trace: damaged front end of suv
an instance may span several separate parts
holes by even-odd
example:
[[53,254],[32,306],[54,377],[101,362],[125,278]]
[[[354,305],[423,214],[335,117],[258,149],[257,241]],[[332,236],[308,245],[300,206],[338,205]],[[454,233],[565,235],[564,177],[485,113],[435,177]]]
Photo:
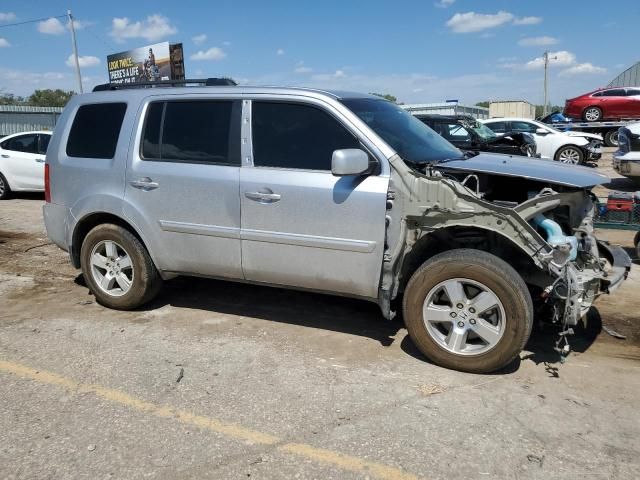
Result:
[[630,258],[621,248],[596,239],[593,229],[594,201],[591,189],[594,185],[607,182],[607,177],[585,169],[579,169],[544,160],[532,160],[501,155],[481,155],[473,158],[431,163],[419,166],[405,163],[397,156],[391,160],[393,168],[388,203],[387,253],[383,269],[380,304],[392,315],[391,302],[404,288],[410,274],[425,255],[457,248],[471,248],[491,253],[513,266],[526,283],[531,295],[537,319],[544,318],[561,327],[556,348],[562,356],[570,351],[566,337],[583,317],[600,294],[613,292],[627,276],[631,265]]

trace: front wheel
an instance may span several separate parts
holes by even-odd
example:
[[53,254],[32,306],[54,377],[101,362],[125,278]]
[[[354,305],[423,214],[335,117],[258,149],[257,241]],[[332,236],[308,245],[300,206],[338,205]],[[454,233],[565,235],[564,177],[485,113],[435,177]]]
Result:
[[112,224],[102,224],[92,229],[84,239],[81,249],[81,264],[83,275],[87,284],[99,303],[110,308],[128,310],[136,308],[151,300],[157,293],[161,286],[162,280],[146,249],[137,237],[123,227]]
[[562,147],[558,150],[554,159],[562,163],[578,165],[584,163],[584,152],[579,148],[572,145]]
[[457,370],[476,373],[489,373],[508,365],[516,358],[524,347],[530,335],[533,321],[533,307],[529,292],[522,278],[509,264],[495,256],[482,251],[469,249],[456,249],[436,255],[424,263],[411,277],[404,294],[403,308],[405,321],[410,337],[424,355],[440,366]]

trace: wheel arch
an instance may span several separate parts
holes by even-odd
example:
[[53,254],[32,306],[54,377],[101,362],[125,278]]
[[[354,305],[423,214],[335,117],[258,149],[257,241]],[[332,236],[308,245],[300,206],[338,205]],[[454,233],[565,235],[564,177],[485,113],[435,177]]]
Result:
[[[568,143],[566,144],[560,145],[556,150],[554,154],[554,160],[558,160],[560,151],[568,147],[572,147],[575,148],[581,152],[582,152],[583,157],[584,157],[586,156],[585,148],[582,146],[572,143]],[[584,158],[583,158],[583,162],[586,159]]]
[[117,225],[127,230],[135,236],[143,245],[153,259],[152,253],[149,249],[144,239],[137,229],[129,222],[121,217],[112,213],[103,211],[99,211],[88,214],[76,222],[71,238],[71,242],[70,257],[75,268],[80,268],[80,253],[82,244],[88,233],[94,228],[99,225],[108,223]]
[[516,271],[522,276],[526,283],[529,283],[527,279],[539,274],[540,270],[528,253],[507,236],[499,232],[479,227],[457,226],[451,226],[436,230],[421,237],[404,256],[399,273],[399,292],[403,292],[409,280],[413,274],[421,265],[432,257],[443,252],[463,248],[474,249],[495,255],[513,266]]

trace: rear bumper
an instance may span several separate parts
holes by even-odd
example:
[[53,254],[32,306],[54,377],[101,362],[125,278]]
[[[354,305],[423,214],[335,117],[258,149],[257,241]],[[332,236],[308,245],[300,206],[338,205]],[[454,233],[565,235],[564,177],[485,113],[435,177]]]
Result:
[[68,217],[69,211],[65,206],[52,203],[46,203],[43,207],[43,217],[48,237],[52,242],[65,251],[69,251],[69,244],[68,240],[69,236]]
[[623,155],[619,155],[617,151],[614,155],[612,165],[615,170],[622,175],[629,177],[640,177],[640,152],[635,151],[629,152]]

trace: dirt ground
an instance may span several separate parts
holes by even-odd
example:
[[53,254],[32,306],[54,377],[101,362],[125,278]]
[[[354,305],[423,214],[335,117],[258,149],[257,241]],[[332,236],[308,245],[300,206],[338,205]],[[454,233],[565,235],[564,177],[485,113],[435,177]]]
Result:
[[[116,312],[97,305],[65,254],[47,241],[41,217],[42,195],[25,195],[0,203],[0,478],[301,478],[466,479],[470,478],[567,479],[640,479],[640,417],[637,406],[640,383],[640,268],[633,269],[627,281],[614,295],[601,297],[590,313],[587,327],[579,329],[571,341],[575,352],[562,364],[552,349],[554,332],[537,328],[520,359],[497,375],[473,375],[450,371],[432,365],[414,349],[401,323],[382,320],[376,305],[350,299],[184,277],[167,282],[158,301],[136,312]],[[597,235],[625,247],[635,258],[634,233],[602,230]],[[631,191],[637,188],[611,171],[609,150],[597,168],[616,178],[611,187]],[[597,194],[607,196],[604,186]]]

